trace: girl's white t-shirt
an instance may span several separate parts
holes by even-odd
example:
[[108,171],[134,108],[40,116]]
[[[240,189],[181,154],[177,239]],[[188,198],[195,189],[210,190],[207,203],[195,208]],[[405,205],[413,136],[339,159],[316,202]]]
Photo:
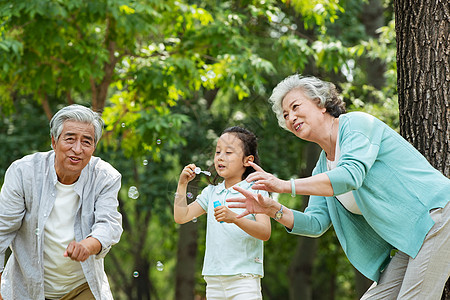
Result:
[[[214,202],[219,201],[221,205],[229,206],[225,199],[244,196],[232,188],[226,189],[223,182],[217,185],[210,185],[203,190],[196,200],[199,204],[207,213],[206,247],[203,266],[202,275],[207,276],[227,275],[252,274],[262,277],[264,275],[263,270],[263,241],[253,237],[233,223],[223,223],[217,222],[214,216]],[[251,189],[253,183],[249,183],[244,180],[235,185],[255,193],[261,193],[264,197],[269,195],[266,191],[259,191]],[[245,210],[241,208],[230,208],[230,210],[239,214]],[[251,214],[245,217],[255,221],[255,215]]]
[[68,257],[64,257],[63,255],[69,243],[75,239],[74,226],[76,213],[78,209],[79,201],[79,197],[74,190],[74,184],[66,185],[57,182],[56,187],[57,194],[53,208],[45,224],[44,233],[44,287],[45,297],[51,299],[58,298],[82,284],[86,281],[80,262],[74,261]]
[[[340,195],[336,195],[336,197],[343,206],[349,211],[355,214],[362,215],[362,214],[356,202],[352,192],[350,191]],[[337,165],[339,160],[340,155],[339,136],[339,130],[336,141],[335,156],[334,162],[327,159],[327,170],[331,170],[335,168],[336,168]]]

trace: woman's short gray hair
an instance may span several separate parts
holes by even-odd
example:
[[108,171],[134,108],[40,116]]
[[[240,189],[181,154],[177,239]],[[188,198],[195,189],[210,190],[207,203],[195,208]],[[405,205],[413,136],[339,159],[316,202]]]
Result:
[[302,90],[306,96],[312,100],[316,100],[318,107],[323,108],[325,107],[327,112],[332,116],[337,117],[341,114],[345,113],[345,104],[341,98],[334,84],[324,81],[312,76],[303,76],[296,74],[288,77],[281,81],[273,90],[272,94],[269,99],[273,110],[277,117],[280,128],[281,127],[287,130],[283,113],[282,102],[287,93],[293,90],[298,89]]
[[54,115],[50,122],[50,135],[57,141],[63,129],[64,121],[74,121],[86,123],[93,125],[95,134],[94,141],[96,146],[102,135],[102,131],[104,123],[99,114],[88,108],[81,105],[73,104],[61,109]]

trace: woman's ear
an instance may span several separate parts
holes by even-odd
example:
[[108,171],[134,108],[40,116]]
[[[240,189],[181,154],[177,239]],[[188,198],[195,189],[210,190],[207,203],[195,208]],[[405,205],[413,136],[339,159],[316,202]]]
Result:
[[251,165],[247,162],[251,161],[249,162],[254,162],[254,156],[252,155],[248,155],[250,156],[245,157],[244,162],[244,166],[247,167]]

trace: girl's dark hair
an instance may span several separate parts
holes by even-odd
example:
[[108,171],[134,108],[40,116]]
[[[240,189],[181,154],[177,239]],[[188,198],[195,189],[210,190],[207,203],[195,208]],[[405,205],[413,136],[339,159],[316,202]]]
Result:
[[[242,127],[237,126],[233,126],[225,129],[221,134],[229,133],[234,135],[242,141],[243,147],[244,156],[254,155],[254,158],[253,162],[260,165],[260,161],[257,149],[258,145],[257,138],[254,133]],[[242,176],[243,181],[247,176],[256,171],[252,166],[247,166]],[[217,173],[213,181],[215,183],[216,183],[218,176]]]

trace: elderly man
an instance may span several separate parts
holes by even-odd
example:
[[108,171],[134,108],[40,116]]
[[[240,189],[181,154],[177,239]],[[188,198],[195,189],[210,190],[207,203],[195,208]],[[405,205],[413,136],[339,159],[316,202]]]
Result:
[[[1,290],[0,300],[25,299],[113,299],[105,272],[103,260],[113,244],[118,242],[122,233],[121,214],[117,211],[118,203],[117,197],[121,182],[121,175],[108,163],[92,155],[102,134],[103,121],[98,114],[87,108],[79,105],[70,105],[57,112],[50,122],[52,151],[35,153],[16,161],[8,168],[0,194],[0,273]],[[12,252],[4,269],[5,251],[10,245]]]

